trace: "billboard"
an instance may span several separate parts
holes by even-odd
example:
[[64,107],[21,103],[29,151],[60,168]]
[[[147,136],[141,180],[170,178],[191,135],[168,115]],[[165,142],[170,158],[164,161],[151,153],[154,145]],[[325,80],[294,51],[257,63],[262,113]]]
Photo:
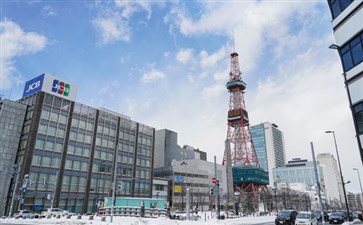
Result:
[[41,91],[67,99],[72,101],[76,101],[78,87],[75,85],[51,75],[47,74],[43,74],[26,82],[24,89],[23,96],[24,97],[28,96],[39,91]]

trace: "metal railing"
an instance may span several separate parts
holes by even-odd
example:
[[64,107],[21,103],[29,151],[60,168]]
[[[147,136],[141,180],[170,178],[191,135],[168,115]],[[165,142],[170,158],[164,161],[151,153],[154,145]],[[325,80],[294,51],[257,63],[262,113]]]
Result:
[[[114,209],[114,216],[126,216],[137,217],[141,217],[141,207],[123,206],[115,206]],[[167,216],[167,210],[165,209],[151,208],[145,208],[144,211],[144,217],[156,217]],[[107,207],[103,208],[100,208],[99,213],[100,216],[111,216],[111,207]]]

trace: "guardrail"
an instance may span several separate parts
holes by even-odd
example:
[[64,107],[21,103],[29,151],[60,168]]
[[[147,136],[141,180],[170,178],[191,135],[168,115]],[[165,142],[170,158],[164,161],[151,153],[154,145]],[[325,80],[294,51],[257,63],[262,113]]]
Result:
[[[119,206],[115,206],[114,209],[114,216],[124,216],[141,217],[141,207],[120,206]],[[149,208],[145,208],[144,211],[144,217],[154,217],[167,216],[167,210],[165,209]],[[99,211],[100,216],[111,216],[111,207],[107,207],[103,208],[100,208]]]

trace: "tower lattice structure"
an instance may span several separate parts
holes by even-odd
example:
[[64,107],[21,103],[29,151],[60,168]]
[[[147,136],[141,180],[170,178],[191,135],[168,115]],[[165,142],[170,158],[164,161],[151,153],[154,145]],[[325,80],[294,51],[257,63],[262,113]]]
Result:
[[251,193],[254,198],[256,198],[258,192],[267,190],[267,184],[265,179],[264,182],[260,182],[258,177],[261,175],[268,180],[267,172],[261,169],[253,142],[250,129],[249,122],[248,113],[246,109],[244,98],[244,91],[246,88],[246,83],[242,81],[240,68],[239,64],[238,53],[234,52],[230,54],[231,60],[229,79],[226,86],[230,94],[229,108],[228,113],[228,119],[227,140],[230,144],[230,154],[226,154],[227,148],[225,151],[222,165],[227,162],[226,156],[230,155],[231,159],[232,172],[233,176],[233,189],[243,194],[247,193]]

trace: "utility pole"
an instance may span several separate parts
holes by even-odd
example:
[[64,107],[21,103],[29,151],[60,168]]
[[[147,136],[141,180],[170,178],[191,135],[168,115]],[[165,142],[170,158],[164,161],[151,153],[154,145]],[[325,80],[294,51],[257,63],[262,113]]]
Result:
[[56,176],[54,183],[52,197],[51,206],[50,211],[51,213],[54,205],[54,203],[55,193],[57,184],[58,176],[59,173],[57,171]]
[[9,211],[8,218],[11,218],[11,214],[13,209],[14,203],[16,192],[18,188],[18,184],[20,175],[20,164],[17,165],[16,175],[15,184],[14,182],[14,187],[12,195],[10,207]]
[[119,145],[117,143],[116,148],[116,153],[115,162],[114,173],[114,177],[112,187],[113,185],[112,192],[112,197],[111,212],[111,216],[110,221],[112,224],[113,220],[114,213],[115,199],[115,193],[117,178],[117,172],[118,156],[118,149]]
[[312,154],[315,175],[317,187],[317,192],[319,200],[320,208],[321,208],[322,224],[324,225],[325,223],[324,214],[324,210],[321,196],[320,185],[320,181],[317,168],[317,164],[316,162],[314,149],[313,144],[313,142],[310,142]]
[[217,219],[220,219],[220,204],[219,189],[219,180],[217,174],[217,169],[216,156],[214,156],[215,173],[215,176],[217,180],[216,184],[215,184],[217,188],[216,187],[217,201]]

